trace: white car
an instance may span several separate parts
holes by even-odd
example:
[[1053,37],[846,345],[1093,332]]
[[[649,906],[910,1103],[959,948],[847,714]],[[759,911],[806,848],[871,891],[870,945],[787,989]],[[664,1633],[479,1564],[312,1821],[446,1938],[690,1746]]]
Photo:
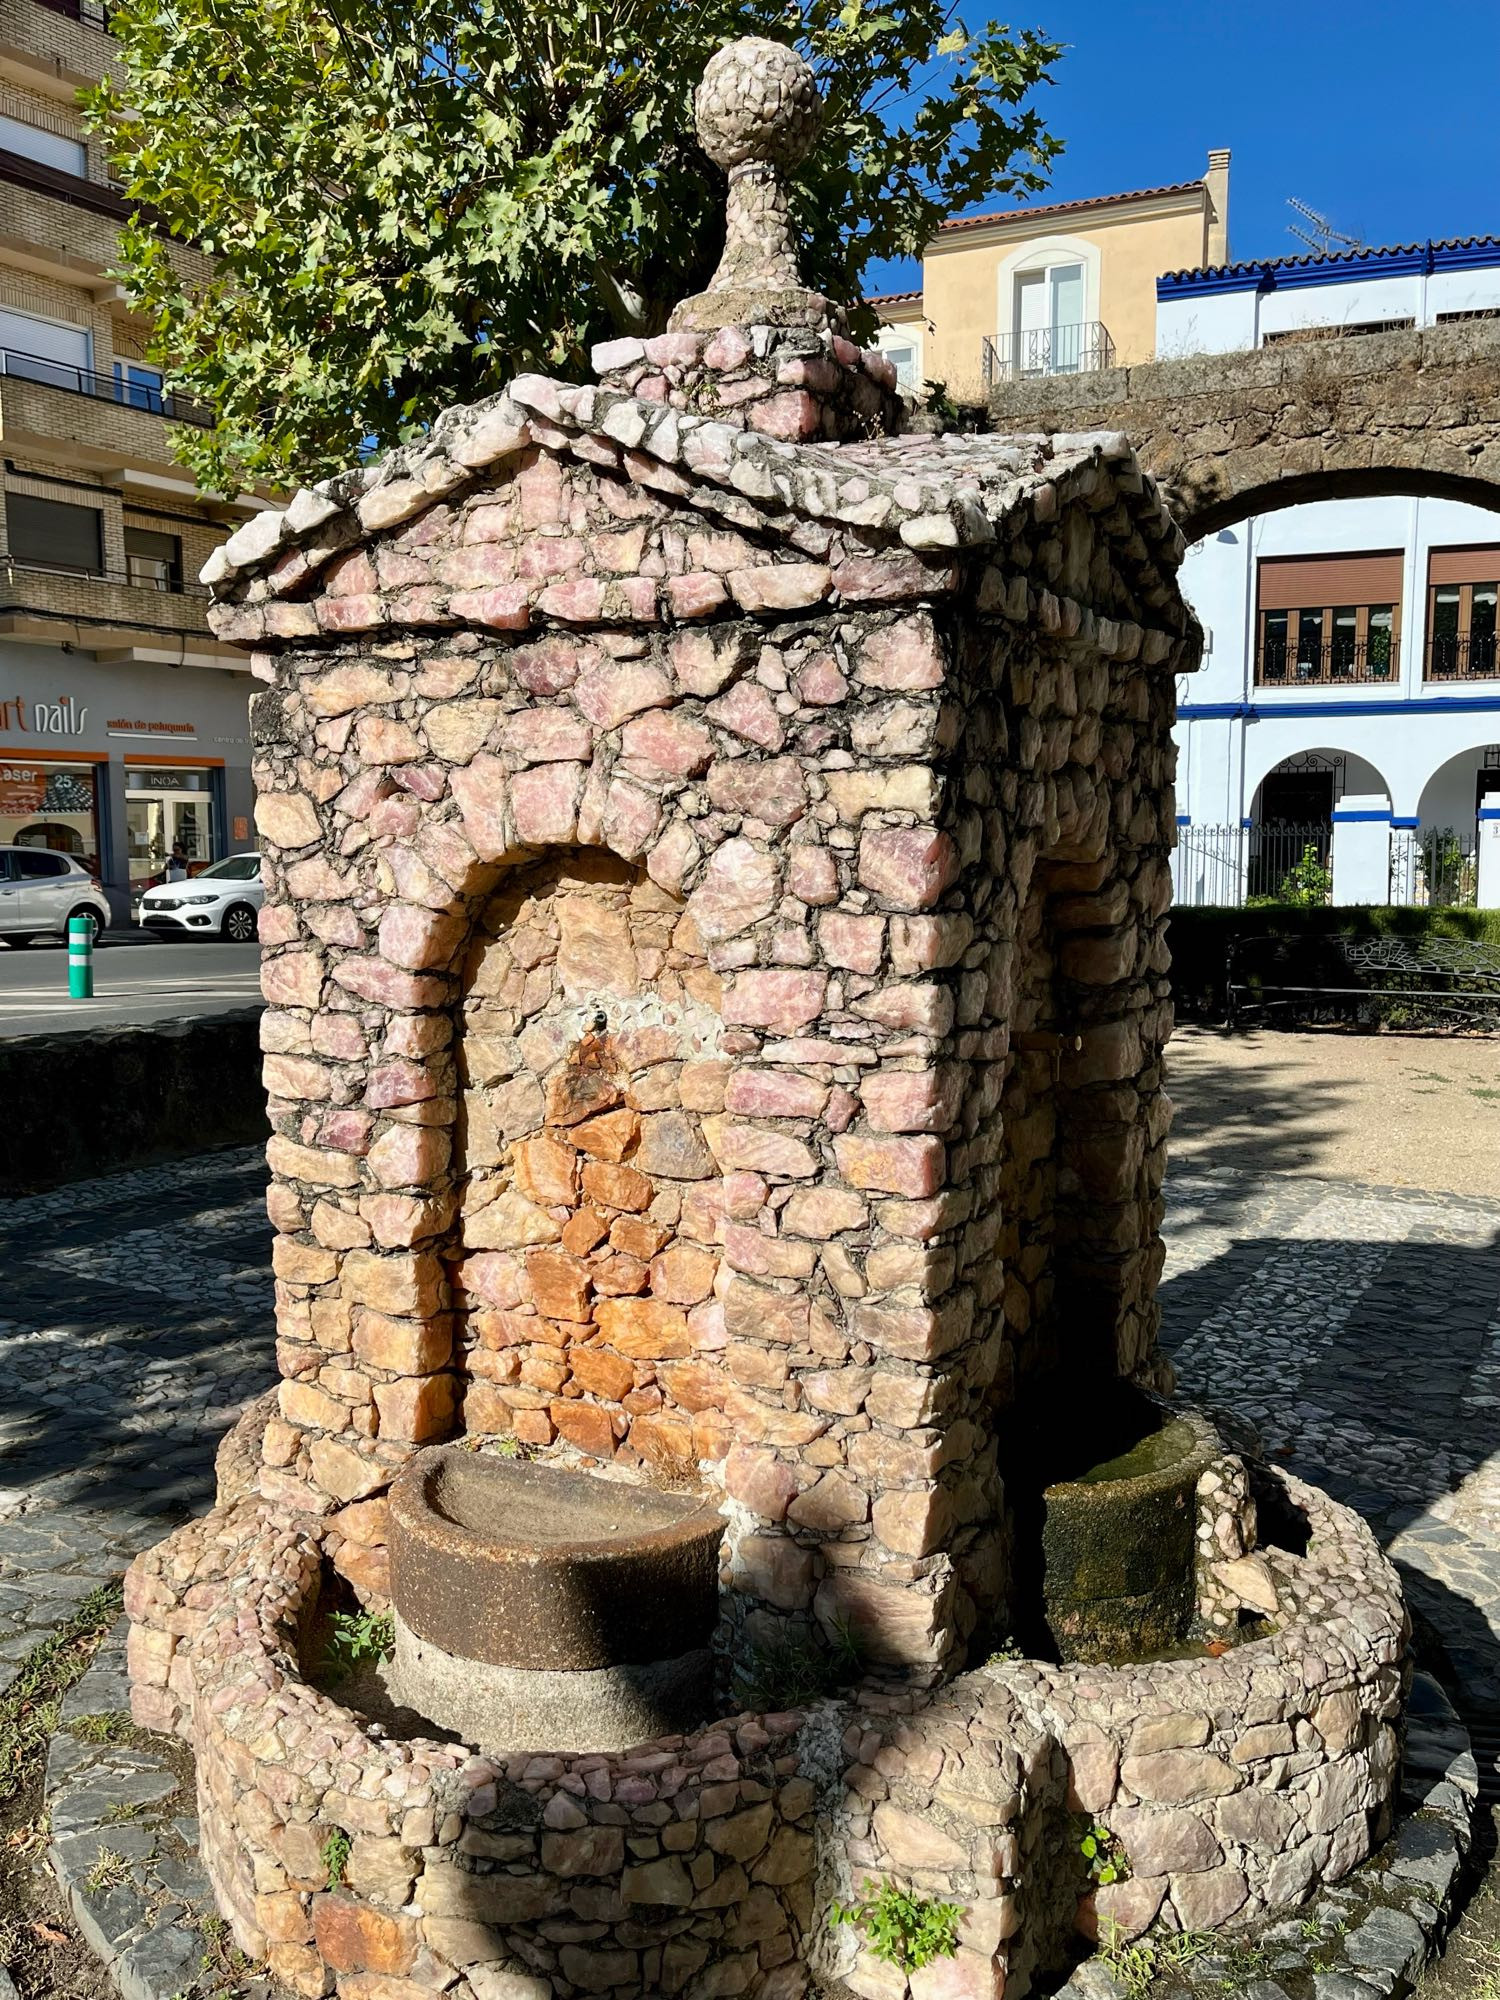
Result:
[[258,913],[264,897],[260,858],[257,853],[242,853],[222,859],[186,880],[159,885],[144,892],[139,903],[139,922],[154,931],[213,936],[238,944],[258,939]]
[[66,939],[69,921],[74,915],[92,918],[96,932],[109,924],[111,915],[108,900],[93,877],[72,856],[44,848],[25,846],[0,846],[0,935],[10,947],[22,948],[39,936]]

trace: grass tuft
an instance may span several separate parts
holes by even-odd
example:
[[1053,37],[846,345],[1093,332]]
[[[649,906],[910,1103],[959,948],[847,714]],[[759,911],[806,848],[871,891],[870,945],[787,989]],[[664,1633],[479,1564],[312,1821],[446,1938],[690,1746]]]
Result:
[[0,1698],[0,1809],[9,1806],[21,1796],[58,1725],[63,1695],[81,1678],[96,1648],[122,1611],[122,1593],[117,1583],[92,1591],[63,1625],[27,1656]]

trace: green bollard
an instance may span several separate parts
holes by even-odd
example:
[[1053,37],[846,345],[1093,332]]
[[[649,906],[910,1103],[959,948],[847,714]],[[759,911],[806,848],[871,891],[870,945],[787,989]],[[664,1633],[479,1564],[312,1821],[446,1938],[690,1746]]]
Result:
[[93,945],[95,925],[91,918],[74,916],[70,918],[68,926],[68,963],[69,997],[73,999],[90,999],[94,997],[93,971]]

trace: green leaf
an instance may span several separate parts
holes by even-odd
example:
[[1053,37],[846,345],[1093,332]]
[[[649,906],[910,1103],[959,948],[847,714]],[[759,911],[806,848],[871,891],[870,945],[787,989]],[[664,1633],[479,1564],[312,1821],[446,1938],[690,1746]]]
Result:
[[180,426],[173,447],[194,476],[217,492],[321,478],[426,425],[447,405],[486,394],[526,368],[582,375],[592,343],[621,331],[660,330],[673,303],[707,284],[722,246],[724,184],[694,142],[691,94],[710,54],[732,36],[755,31],[797,43],[815,64],[827,106],[820,143],[789,186],[807,284],[849,305],[857,337],[874,331],[861,284],[871,261],[918,254],[954,208],[1043,186],[1057,148],[1029,100],[1059,60],[1059,48],[1031,31],[966,33],[941,0],[706,0],[692,9],[662,0],[567,0],[543,10],[501,0],[130,0],[116,0],[110,17],[125,75],[92,91],[87,106],[129,196],[155,212],[121,232],[118,274],[173,387],[209,403],[219,416],[212,431]]

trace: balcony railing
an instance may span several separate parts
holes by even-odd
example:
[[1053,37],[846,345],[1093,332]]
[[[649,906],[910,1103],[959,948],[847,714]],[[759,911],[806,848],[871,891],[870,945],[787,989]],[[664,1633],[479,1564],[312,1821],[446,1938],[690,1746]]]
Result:
[[0,591],[11,597],[22,586],[18,580],[39,577],[63,579],[85,587],[96,584],[205,600],[209,594],[206,587],[173,574],[165,562],[149,558],[137,559],[136,563],[125,569],[106,567],[97,568],[0,555]]
[[41,4],[53,11],[77,22],[106,31],[109,25],[108,7],[103,0],[41,0]]
[[1474,680],[1500,678],[1500,655],[1495,634],[1463,636],[1434,636],[1428,639],[1425,678],[1430,681]]
[[209,427],[213,421],[212,411],[201,402],[166,392],[156,386],[112,375],[12,349],[0,348],[0,376],[6,376],[136,409],[174,421]]
[[1101,323],[1089,322],[1000,335],[993,339],[985,337],[982,344],[982,372],[986,388],[1005,382],[1068,374],[1093,373],[1114,365],[1114,345],[1107,330]]
[[1363,683],[1393,683],[1397,675],[1388,638],[1377,645],[1336,638],[1323,644],[1299,643],[1295,646],[1269,641],[1263,643],[1256,661],[1256,682],[1261,686],[1330,686]]

